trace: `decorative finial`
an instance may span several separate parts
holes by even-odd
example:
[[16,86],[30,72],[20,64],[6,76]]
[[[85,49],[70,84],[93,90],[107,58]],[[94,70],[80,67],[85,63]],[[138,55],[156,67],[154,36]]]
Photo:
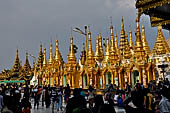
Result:
[[122,23],[121,28],[124,29],[124,27],[123,16],[122,17]]
[[112,16],[110,16],[110,21],[112,25]]
[[72,34],[72,30],[73,30],[71,26],[71,36]]
[[50,37],[50,43],[52,43],[52,37]]
[[88,32],[90,32],[90,26],[88,24]]
[[139,23],[139,16],[137,16],[136,21],[137,22]]

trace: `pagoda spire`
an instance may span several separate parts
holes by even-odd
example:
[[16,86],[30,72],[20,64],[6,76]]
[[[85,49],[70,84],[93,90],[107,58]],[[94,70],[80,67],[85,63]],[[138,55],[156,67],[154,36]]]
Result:
[[166,43],[167,43],[165,40],[164,36],[162,32],[162,27],[160,26],[158,26],[157,38],[155,43],[153,49],[152,53],[158,55],[169,53],[169,48]]
[[132,55],[131,54],[128,40],[128,35],[127,34],[125,35],[126,39],[125,45],[124,58],[126,59],[130,59]]
[[142,26],[142,40],[143,48],[146,54],[149,55],[151,54],[151,51],[148,45],[148,43],[146,39],[145,32],[145,28],[143,23]]
[[115,45],[114,38],[113,25],[111,23],[110,29],[110,33],[111,37],[110,44],[111,51],[115,51]]
[[118,49],[118,44],[117,41],[118,43],[117,38],[117,33],[115,33],[115,47],[117,51]]
[[120,53],[123,57],[125,46],[125,41],[126,41],[125,37],[126,39],[125,34],[124,26],[123,17],[122,18],[121,31],[120,35],[121,33],[119,46],[120,48]]
[[133,47],[133,42],[132,35],[132,31],[130,27],[129,34],[129,45],[132,50]]
[[68,57],[69,59],[73,59],[76,60],[76,59],[73,46],[73,37],[71,33],[70,40],[70,51]]
[[[109,58],[112,64],[114,64],[115,62],[118,59],[118,54],[117,54],[118,48],[115,48],[119,46],[117,45],[117,37],[115,37],[115,41],[114,40],[113,26],[112,26],[112,23],[110,27],[111,40],[110,40],[110,57]],[[117,46],[115,47],[115,46]],[[108,49],[108,48],[107,48]]]
[[42,44],[40,44],[40,50],[39,54],[37,67],[40,69],[43,67],[43,55],[42,48]]
[[29,72],[31,69],[31,67],[29,63],[28,57],[28,53],[26,51],[26,58],[24,66],[24,70],[27,72]]
[[99,46],[100,52],[102,56],[103,59],[103,52],[102,41],[102,37],[100,32],[99,34]]
[[14,72],[19,72],[21,68],[21,66],[18,54],[18,48],[16,51],[16,55],[13,67],[13,72],[16,73]]
[[102,57],[99,46],[99,35],[97,33],[96,41],[96,45],[95,58],[97,61],[101,61],[102,59]]
[[[88,57],[94,56],[94,54],[92,48],[91,37],[91,33],[89,29],[88,33],[89,39],[89,44]],[[99,37],[99,39],[100,39],[100,38]]]
[[135,56],[137,59],[137,61],[142,61],[140,60],[144,59],[145,52],[144,52],[141,38],[140,28],[139,21],[139,17],[137,17],[136,21],[137,25],[136,32],[136,36],[135,49]]
[[104,61],[106,64],[109,59],[110,53],[109,43],[109,39],[108,34],[106,40],[106,45],[104,58]]
[[58,45],[58,40],[56,40],[56,47],[55,58],[56,62],[58,60],[61,60],[61,56]]
[[47,62],[46,55],[46,48],[44,48],[44,54],[43,65],[44,67],[47,66]]
[[53,62],[53,57],[52,46],[52,42],[50,45],[50,55],[48,63],[49,64],[51,65]]

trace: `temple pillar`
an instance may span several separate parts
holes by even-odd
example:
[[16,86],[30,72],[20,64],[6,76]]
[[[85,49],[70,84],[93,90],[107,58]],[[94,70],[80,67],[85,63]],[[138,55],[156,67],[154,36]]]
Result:
[[148,84],[150,81],[150,73],[148,69],[148,74],[147,79],[148,77]]
[[106,83],[105,79],[105,75],[104,74],[102,75],[103,79],[103,88],[105,88]]
[[155,80],[155,72],[153,68],[152,73],[153,76],[152,77],[152,80]]
[[111,75],[112,81],[111,79],[111,84],[114,84],[114,72],[112,71]]
[[123,85],[124,83],[124,82],[128,82],[128,73],[125,73],[124,78]]
[[119,70],[119,74],[118,81],[119,81],[118,85],[121,89],[123,87],[122,82],[121,78],[122,80],[121,73]]
[[47,85],[50,85],[50,74],[47,79],[48,79]]
[[71,75],[72,81],[72,88],[75,88],[74,75],[73,77],[74,74]]
[[88,72],[87,74],[87,86],[91,85],[90,84],[90,78]]
[[142,83],[142,76],[141,69],[139,69],[139,83]]
[[83,78],[84,75],[82,74],[80,77],[80,88],[83,88],[84,89],[83,83],[84,85]]
[[131,84],[131,71],[129,69],[127,73],[128,75],[128,83]]
[[59,87],[59,77],[57,75],[54,80],[57,87],[58,85]]

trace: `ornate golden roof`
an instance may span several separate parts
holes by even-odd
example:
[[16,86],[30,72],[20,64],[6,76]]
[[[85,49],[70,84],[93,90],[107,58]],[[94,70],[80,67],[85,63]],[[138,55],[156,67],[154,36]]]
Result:
[[162,27],[160,26],[158,26],[157,38],[155,43],[153,49],[152,53],[158,55],[169,53],[169,48],[167,42],[166,42],[162,32]]
[[127,34],[125,35],[126,37],[126,41],[125,45],[124,58],[126,59],[130,59],[132,55],[131,54],[129,45],[128,38]]
[[126,37],[125,36],[124,25],[123,20],[123,16],[122,18],[121,31],[120,35],[121,33],[119,46],[120,52],[120,53],[123,57],[124,56],[123,53],[124,55],[125,44],[126,40],[125,39]]
[[39,54],[37,67],[40,69],[43,67],[43,55],[42,48],[42,44],[40,44],[40,50]]
[[[111,23],[110,32],[111,36],[110,45],[110,57],[109,58],[111,63],[113,64],[117,61],[118,57],[117,51],[116,48],[118,45],[117,44],[117,37],[115,37],[115,42],[114,40],[114,36],[112,24]],[[116,47],[115,46],[116,44]]]
[[100,62],[102,59],[102,54],[100,50],[99,43],[99,35],[97,33],[96,42],[96,48],[95,55],[95,59]]
[[78,70],[77,67],[78,67],[78,63],[76,61],[75,52],[74,54],[73,45],[73,37],[71,33],[70,40],[70,45],[69,54],[67,56],[67,63],[65,65],[65,72],[67,73],[72,72]]
[[14,73],[17,72],[19,72],[22,68],[22,66],[21,66],[18,54],[18,48],[16,51],[16,55],[13,67],[13,69],[12,69]]
[[70,51],[68,55],[68,60],[72,60],[76,61],[76,59],[73,46],[73,37],[71,33],[70,42]]
[[55,57],[55,61],[58,61],[63,62],[61,56],[61,54],[59,50],[58,44],[58,40],[56,40],[56,48]]
[[145,55],[145,52],[144,51],[142,42],[141,37],[140,28],[139,21],[139,17],[137,17],[136,21],[137,25],[136,32],[136,37],[135,48],[134,53],[135,51],[135,56],[138,60],[139,61],[143,60]]
[[87,63],[89,67],[94,66],[95,66],[96,62],[95,61],[95,57],[92,49],[91,38],[91,33],[89,29],[88,33],[89,39],[89,47],[87,59]]
[[[92,49],[91,37],[91,33],[89,29],[88,33],[89,37],[89,46],[88,53],[88,57],[94,57],[94,53]],[[100,39],[100,38],[99,37],[99,39]],[[100,41],[99,40],[99,42],[100,42]],[[100,47],[100,44],[99,45]]]
[[25,63],[23,69],[27,72],[29,72],[31,69],[31,67],[29,63],[28,57],[28,53],[26,51],[26,58]]
[[149,55],[151,54],[151,52],[150,48],[146,39],[145,32],[144,24],[142,24],[142,40],[143,48],[146,54]]

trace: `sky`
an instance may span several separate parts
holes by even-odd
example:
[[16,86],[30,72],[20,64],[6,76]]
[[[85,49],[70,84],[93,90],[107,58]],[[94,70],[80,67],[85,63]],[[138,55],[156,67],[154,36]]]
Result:
[[[134,35],[134,32],[136,28],[136,17],[137,11],[135,7],[135,0],[0,0],[0,72],[4,69],[11,69],[14,63],[15,58],[16,54],[17,47],[19,51],[19,58],[24,66],[26,50],[30,54],[36,57],[36,61],[38,59],[38,55],[40,48],[40,42],[47,50],[47,60],[49,56],[50,41],[53,45],[53,55],[55,50],[55,45],[56,35],[59,42],[59,49],[62,55],[65,62],[67,62],[67,55],[69,52],[70,36],[72,32],[73,38],[73,42],[78,48],[78,52],[76,53],[77,61],[80,57],[80,55],[82,48],[83,40],[85,41],[84,36],[72,31],[73,27],[78,27],[83,30],[85,25],[89,26],[92,34],[92,43],[93,51],[95,51],[95,46],[97,33],[101,33],[103,38],[110,34],[109,29],[111,21],[110,17],[112,17],[112,21],[114,28],[118,35],[118,39],[119,41],[121,26],[121,21],[122,15],[124,19],[125,31],[129,33],[129,26],[131,26],[133,33],[133,43],[136,39]],[[152,49],[156,39],[157,32],[157,28],[152,28],[150,24],[150,20],[148,16],[142,15],[140,22],[144,22],[145,26],[146,35],[150,48]],[[163,30],[164,35],[166,39],[170,36],[168,31]],[[33,57],[29,56],[29,59],[31,66],[33,62]]]

